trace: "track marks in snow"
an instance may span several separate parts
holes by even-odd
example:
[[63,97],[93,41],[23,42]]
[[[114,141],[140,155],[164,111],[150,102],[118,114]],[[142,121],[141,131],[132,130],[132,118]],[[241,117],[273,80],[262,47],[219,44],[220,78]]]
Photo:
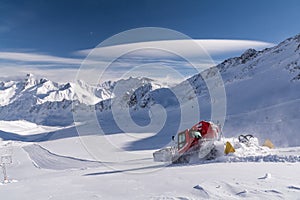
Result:
[[164,196],[154,196],[156,197],[151,197],[150,200],[191,200],[191,198],[185,197],[178,197]]
[[290,185],[292,186],[288,186],[288,190],[289,189],[300,191],[300,187],[294,186]]
[[291,155],[287,156],[283,155],[274,155],[268,154],[270,155],[263,155],[240,157],[234,156],[230,157],[226,157],[228,158],[222,161],[226,162],[224,161],[231,162],[292,162],[290,163],[300,162],[300,156],[296,155]]
[[271,178],[271,174],[270,173],[266,173],[265,176],[259,178],[257,178],[261,180],[266,179],[270,179]]
[[272,189],[270,190],[266,190],[263,192],[269,193],[278,194],[282,195],[282,193],[276,190]]
[[246,197],[248,192],[248,190],[244,189],[246,190],[244,190],[240,192],[236,193],[237,196]]
[[58,155],[51,152],[37,144],[33,144],[33,145],[24,146],[23,148],[27,153],[32,161],[36,167],[46,169],[58,170],[77,169],[82,169],[98,167],[102,166],[101,162],[87,160],[64,156]]
[[209,199],[210,197],[208,193],[202,186],[198,185],[194,186],[193,188],[197,190],[197,196],[201,196],[200,197],[205,199]]
[[[214,182],[207,182],[201,186],[202,189],[205,188],[205,192],[210,196],[207,198],[199,193],[197,194],[193,192],[193,196],[197,197],[196,199],[233,199],[249,198],[250,199],[264,199],[262,198],[271,199],[286,199],[286,192],[287,188],[283,185],[272,188],[272,183],[264,181],[262,184],[260,179],[255,183],[244,182],[240,182],[235,180],[234,182],[224,181],[218,182],[220,181]],[[295,192],[300,191],[300,187],[288,186],[288,190]],[[192,188],[195,189],[198,185]]]

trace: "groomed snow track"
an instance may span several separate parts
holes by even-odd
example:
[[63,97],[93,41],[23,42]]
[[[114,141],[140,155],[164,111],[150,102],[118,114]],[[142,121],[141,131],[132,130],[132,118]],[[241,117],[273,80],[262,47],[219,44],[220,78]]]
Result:
[[28,145],[23,147],[36,167],[46,169],[59,170],[76,169],[80,169],[93,168],[102,166],[101,162],[87,160],[71,157],[58,155],[51,152],[37,144],[31,144],[33,145]]

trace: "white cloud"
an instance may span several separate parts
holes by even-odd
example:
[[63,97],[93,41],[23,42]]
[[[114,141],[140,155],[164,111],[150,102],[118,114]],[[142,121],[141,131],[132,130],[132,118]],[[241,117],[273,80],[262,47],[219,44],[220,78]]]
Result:
[[32,53],[14,52],[0,52],[0,59],[7,60],[15,61],[28,62],[37,62],[42,63],[40,62],[47,63],[66,64],[73,64],[80,65],[82,61],[82,59],[78,59],[61,57],[54,56],[43,54]]
[[[95,73],[95,68],[103,68],[109,65],[111,60],[125,53],[127,55],[116,61],[110,69],[109,73],[104,74],[105,79],[118,79],[123,75],[133,70],[135,74],[141,74],[152,78],[163,79],[167,78],[170,82],[171,77],[167,70],[162,70],[162,66],[183,72],[190,70],[186,62],[177,58],[181,56],[187,60],[191,60],[203,69],[211,66],[215,64],[208,55],[212,56],[244,51],[249,48],[260,49],[273,46],[273,44],[259,41],[239,40],[172,40],[168,41],[156,41],[117,45],[79,51],[75,52],[76,57],[72,58],[53,56],[52,55],[27,52],[0,52],[0,69],[0,77],[23,75],[27,73],[32,73],[60,82],[73,81],[82,63],[92,69],[84,68],[87,78],[91,73],[94,77],[99,75]],[[154,66],[160,66],[159,70]],[[186,74],[187,77],[192,74]],[[88,59],[84,60],[87,55]],[[147,67],[143,67],[146,63]]]
[[[217,64],[212,60],[211,56],[226,54],[240,51],[244,51],[249,48],[253,48],[260,49],[274,45],[272,44],[258,41],[240,40],[166,40],[164,41],[159,41],[143,42],[110,46],[101,47],[79,51],[78,50],[77,55],[87,56],[87,60],[90,61],[97,60],[106,61],[108,62],[98,66],[98,70],[93,71],[91,75],[83,74],[82,79],[88,78],[87,81],[96,74],[105,74],[110,77],[118,75],[119,77],[125,74],[137,74],[136,70],[139,69],[140,73],[146,76],[152,75],[151,78],[161,78],[169,76],[170,70],[155,69],[155,65],[160,65],[178,72],[187,77]],[[153,68],[144,68],[146,64],[151,64]],[[81,66],[85,69],[89,69],[88,64]],[[112,62],[114,63],[109,66],[107,65]]]
[[53,81],[60,82],[73,82],[76,76],[78,69],[45,69],[37,68],[33,66],[12,65],[1,65],[0,63],[0,80],[4,80],[9,79],[15,77],[25,77],[26,74],[31,73],[35,75],[40,78],[47,78]]
[[123,52],[129,52],[136,51],[135,55],[143,56],[156,57],[162,58],[163,57],[169,58],[171,54],[166,52],[180,52],[190,57],[199,56],[199,52],[194,51],[194,46],[189,44],[196,44],[204,52],[200,52],[201,53],[206,52],[210,55],[215,55],[224,53],[228,53],[238,51],[242,51],[251,48],[260,49],[272,46],[275,44],[260,41],[244,40],[237,40],[215,39],[211,39],[209,40],[170,40],[160,41],[142,42],[129,44],[125,44],[103,47],[98,47],[98,48],[82,50],[77,52],[78,55],[82,55],[87,56],[91,51],[93,56],[98,56],[101,58],[110,57],[114,57],[121,54]]

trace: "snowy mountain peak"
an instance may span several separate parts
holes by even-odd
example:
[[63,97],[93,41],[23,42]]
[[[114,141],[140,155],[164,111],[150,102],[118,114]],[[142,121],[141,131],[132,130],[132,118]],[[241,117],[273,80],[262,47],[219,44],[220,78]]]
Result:
[[25,89],[32,87],[38,84],[39,82],[34,76],[33,74],[27,74],[25,80],[25,84],[24,82]]
[[[36,78],[33,74],[27,74],[25,79],[10,81],[4,81],[0,82],[0,119],[7,120],[26,120],[38,123],[50,124],[63,123],[72,123],[72,102],[77,102],[86,106],[95,105],[103,110],[106,110],[110,108],[110,99],[114,98],[117,96],[124,97],[124,100],[127,99],[124,103],[130,107],[135,106],[138,101],[155,88],[159,88],[159,86],[153,82],[153,80],[146,78],[135,78],[131,77],[127,79],[122,79],[115,82],[109,81],[96,85],[90,85],[80,80],[76,83],[57,83],[43,78],[41,79]],[[53,122],[54,118],[49,116],[55,116],[56,120],[62,117],[69,119],[61,122]],[[130,97],[133,93],[135,97]]]
[[242,59],[242,63],[244,63],[251,58],[255,57],[257,55],[257,51],[254,49],[249,49],[245,51],[240,57]]

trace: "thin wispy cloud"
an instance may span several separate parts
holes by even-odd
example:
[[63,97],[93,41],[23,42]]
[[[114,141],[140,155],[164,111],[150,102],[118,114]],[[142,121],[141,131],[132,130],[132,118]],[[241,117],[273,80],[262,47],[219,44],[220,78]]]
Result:
[[[93,55],[100,57],[110,57],[119,55],[123,52],[130,52],[139,50],[144,48],[144,51],[139,51],[135,54],[141,56],[145,55],[151,57],[170,57],[170,54],[167,52],[181,52],[185,55],[189,55],[189,57],[199,56],[199,52],[194,52],[192,47],[186,44],[194,43],[209,54],[212,55],[216,55],[224,53],[239,51],[244,50],[251,48],[261,49],[267,47],[274,46],[274,44],[260,41],[244,40],[238,40],[216,39],[212,39],[208,40],[171,40],[159,41],[143,42],[101,47],[90,49],[82,50],[75,53],[78,55],[88,56],[92,52]],[[162,50],[160,51],[152,51],[155,49]],[[165,53],[162,52],[165,51]]]
[[10,80],[16,77],[20,78],[21,77],[25,78],[25,75],[29,73],[34,74],[36,77],[41,78],[47,78],[52,81],[65,83],[66,82],[74,82],[74,80],[78,71],[78,69],[70,68],[72,69],[64,68],[66,69],[48,68],[44,69],[33,66],[14,65],[0,64],[0,80]]
[[5,60],[17,61],[26,62],[46,63],[66,64],[72,64],[76,65],[81,64],[82,60],[83,59],[78,59],[61,57],[53,56],[45,54],[30,53],[16,52],[0,52],[0,59]]
[[[89,67],[103,69],[110,65],[105,79],[110,79],[114,80],[119,78],[128,72],[134,70],[136,74],[143,74],[155,79],[155,76],[160,79],[164,77],[170,78],[167,70],[162,70],[162,67],[170,68],[183,74],[183,76],[189,76],[196,73],[188,62],[191,60],[203,70],[216,64],[209,56],[213,56],[244,51],[249,48],[261,49],[275,45],[273,44],[259,41],[239,40],[193,40],[192,42],[199,46],[200,52],[195,52],[187,40],[171,40],[167,41],[156,41],[117,45],[84,50],[73,52],[73,57],[61,57],[33,52],[7,51],[0,52],[0,67],[1,69],[0,76],[21,75],[27,73],[32,73],[62,82],[74,80],[78,70],[83,63],[85,70],[89,70]],[[157,73],[157,71],[165,71],[164,73]],[[154,66],[160,66],[159,70]],[[139,70],[141,73],[136,72]]]

